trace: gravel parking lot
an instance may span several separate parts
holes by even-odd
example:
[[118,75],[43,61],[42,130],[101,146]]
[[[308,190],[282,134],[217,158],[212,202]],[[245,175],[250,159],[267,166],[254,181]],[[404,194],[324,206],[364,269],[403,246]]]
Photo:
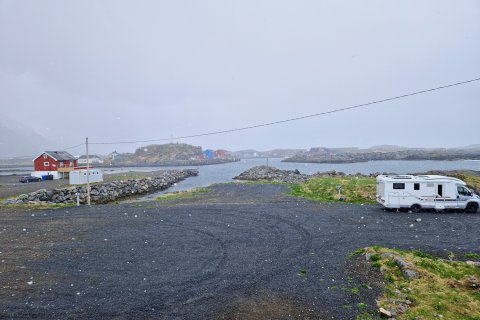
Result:
[[[354,319],[361,311],[354,306],[361,302],[373,308],[380,291],[379,275],[364,266],[360,260],[348,258],[350,252],[362,247],[376,245],[405,249],[418,249],[445,256],[449,253],[480,253],[479,214],[449,213],[423,213],[417,214],[386,212],[378,205],[356,205],[312,202],[286,195],[288,187],[280,185],[242,184],[225,184],[211,187],[211,191],[192,198],[166,201],[75,207],[54,210],[0,209],[0,318],[54,318],[251,319],[267,318],[278,319]],[[351,293],[353,287],[360,288],[360,294]]]

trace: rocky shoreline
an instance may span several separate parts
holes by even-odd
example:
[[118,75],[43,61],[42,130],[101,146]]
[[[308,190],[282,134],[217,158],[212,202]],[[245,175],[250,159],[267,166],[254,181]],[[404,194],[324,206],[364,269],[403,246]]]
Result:
[[[157,191],[165,190],[174,184],[187,178],[198,175],[198,170],[190,169],[184,170],[170,170],[161,172],[158,176],[135,179],[131,179],[115,181],[104,183],[91,184],[91,203],[105,203],[132,196]],[[71,204],[76,203],[77,193],[79,194],[80,203],[83,204],[87,203],[87,190],[86,185],[78,186],[49,190],[43,189],[16,197],[12,199],[5,200],[3,204]]]
[[422,149],[416,149],[386,152],[375,151],[361,152],[359,150],[347,152],[341,150],[312,148],[309,152],[300,153],[286,159],[282,160],[283,162],[304,163],[356,163],[372,161],[388,161],[392,160],[399,161],[437,160],[442,161],[471,160],[480,160],[480,150],[476,149],[440,149],[436,150]]
[[[342,172],[338,172],[334,170],[325,172],[318,172],[312,175],[302,174],[297,170],[282,170],[277,168],[265,166],[258,166],[250,168],[249,170],[243,172],[239,175],[232,179],[238,180],[249,181],[265,181],[281,183],[292,183],[296,184],[305,182],[312,178],[319,177],[326,177],[347,176],[347,174]],[[358,173],[353,176],[364,176],[375,177],[382,173],[373,173],[369,175],[365,175]]]

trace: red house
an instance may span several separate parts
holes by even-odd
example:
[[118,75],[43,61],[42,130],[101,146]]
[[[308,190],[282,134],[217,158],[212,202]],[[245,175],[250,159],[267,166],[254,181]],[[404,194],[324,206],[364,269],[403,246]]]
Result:
[[65,151],[45,151],[33,160],[34,164],[34,171],[31,176],[41,177],[45,175],[53,175],[54,179],[67,178],[70,172],[77,166],[77,162],[76,158],[72,155]]
[[223,159],[227,157],[227,152],[224,150],[217,150],[213,153],[215,154],[215,158]]

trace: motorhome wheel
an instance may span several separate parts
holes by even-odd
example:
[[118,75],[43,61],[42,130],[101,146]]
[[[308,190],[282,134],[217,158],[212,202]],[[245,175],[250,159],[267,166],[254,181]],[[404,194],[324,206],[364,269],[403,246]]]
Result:
[[420,212],[422,208],[421,207],[419,204],[413,204],[410,208],[411,212],[416,213]]
[[476,213],[478,209],[478,204],[476,203],[468,203],[468,204],[465,209],[465,212],[470,213]]

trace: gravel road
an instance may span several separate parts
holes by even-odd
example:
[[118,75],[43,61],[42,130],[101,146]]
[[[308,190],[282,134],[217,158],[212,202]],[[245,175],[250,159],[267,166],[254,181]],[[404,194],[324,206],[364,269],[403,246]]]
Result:
[[[170,201],[74,207],[54,210],[0,209],[0,318],[24,318],[211,319],[354,319],[361,311],[356,307],[361,301],[373,309],[381,288],[380,276],[357,258],[348,258],[349,253],[360,247],[376,245],[405,249],[418,249],[445,256],[451,251],[457,253],[480,252],[479,214],[447,213],[440,214],[426,213],[415,214],[386,212],[379,206],[323,203],[315,203],[286,195],[288,187],[281,185],[225,184],[211,187],[211,191],[193,198]],[[351,288],[360,288],[360,294],[353,294]]]

